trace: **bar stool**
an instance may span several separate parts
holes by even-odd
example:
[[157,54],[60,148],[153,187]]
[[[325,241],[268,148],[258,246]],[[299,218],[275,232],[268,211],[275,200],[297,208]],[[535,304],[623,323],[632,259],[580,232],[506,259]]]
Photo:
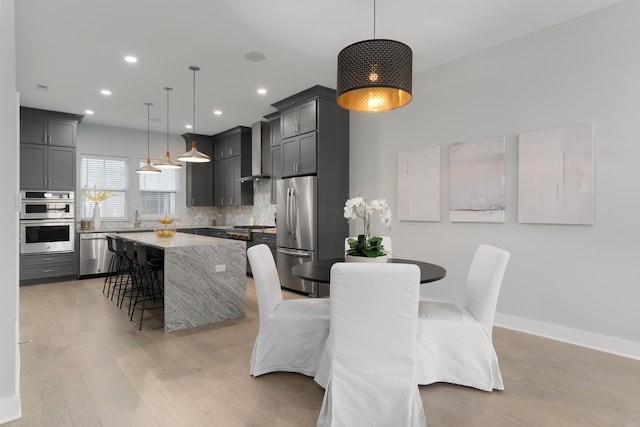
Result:
[[132,304],[133,296],[140,284],[140,269],[137,260],[137,245],[132,241],[126,240],[124,242],[125,250],[125,254],[129,268],[129,282],[130,286],[125,286],[122,290],[122,294],[119,293],[118,307],[122,308],[124,300],[127,294],[129,295],[129,305],[127,311],[129,315],[132,311]]
[[[130,305],[130,319],[132,322],[134,313],[137,308],[141,311],[140,315],[139,330],[141,330],[145,310],[163,308],[163,287],[164,283],[163,278],[163,257],[153,256],[145,245],[135,244],[137,268],[135,297]],[[147,307],[147,302],[153,303],[154,307]]]
[[118,296],[115,302],[118,304],[123,290],[131,283],[130,271],[131,267],[129,260],[126,255],[125,241],[119,237],[113,237],[113,241],[115,242],[115,249],[117,261],[117,271],[115,275],[113,286],[112,285],[110,299],[113,300],[117,288],[118,291]]
[[103,295],[106,289],[106,295],[108,298],[110,291],[111,287],[114,283],[117,276],[115,275],[118,273],[119,265],[119,260],[115,249],[113,236],[107,235],[107,245],[108,251],[111,255],[108,268],[107,269],[107,275],[105,276],[103,288]]

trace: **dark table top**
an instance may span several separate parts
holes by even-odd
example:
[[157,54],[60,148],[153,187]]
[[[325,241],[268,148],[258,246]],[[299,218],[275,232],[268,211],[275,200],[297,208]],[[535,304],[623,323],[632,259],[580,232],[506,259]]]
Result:
[[[321,283],[330,284],[330,271],[333,264],[340,262],[344,262],[344,258],[331,258],[305,262],[300,264],[295,265],[292,269],[292,274],[304,279]],[[394,263],[414,264],[420,268],[421,274],[420,283],[426,283],[440,280],[446,276],[446,271],[442,266],[420,261],[396,258],[389,258],[387,262]]]

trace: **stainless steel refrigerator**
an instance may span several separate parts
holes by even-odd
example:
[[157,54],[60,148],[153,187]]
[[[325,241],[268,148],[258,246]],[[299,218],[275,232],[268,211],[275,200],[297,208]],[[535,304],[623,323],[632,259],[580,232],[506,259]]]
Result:
[[295,265],[306,261],[315,260],[318,252],[317,226],[318,216],[317,178],[313,176],[306,176],[278,180],[277,187],[277,263],[281,286],[294,290],[310,294],[316,294],[316,283],[298,278],[291,273],[291,268]]

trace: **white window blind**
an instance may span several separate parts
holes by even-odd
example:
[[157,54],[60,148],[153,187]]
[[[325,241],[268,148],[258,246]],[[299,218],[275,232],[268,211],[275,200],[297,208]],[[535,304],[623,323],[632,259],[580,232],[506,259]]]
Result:
[[[102,191],[111,190],[113,195],[100,204],[100,212],[102,218],[123,218],[127,216],[127,194],[129,187],[127,159],[119,158],[96,156],[81,156],[81,184],[84,189],[85,185],[91,191]],[[94,202],[87,200],[83,193],[82,198],[81,209],[83,217],[91,217],[93,214],[93,208]]]
[[[164,170],[160,173],[148,174],[138,174],[139,179],[140,201],[140,211],[142,216],[152,216],[156,217],[165,216],[174,216],[176,213],[176,193],[179,187],[179,170]],[[141,167],[146,164],[146,160],[139,163]]]

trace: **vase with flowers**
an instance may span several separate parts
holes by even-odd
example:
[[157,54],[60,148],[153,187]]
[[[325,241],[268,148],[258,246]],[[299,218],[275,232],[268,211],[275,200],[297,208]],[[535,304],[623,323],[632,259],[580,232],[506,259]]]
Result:
[[93,230],[100,230],[101,224],[100,203],[106,200],[113,195],[112,190],[108,190],[98,191],[94,185],[94,190],[90,190],[86,184],[83,186],[86,199],[94,203],[93,214]]
[[378,212],[382,223],[390,229],[392,216],[391,210],[386,199],[375,199],[368,203],[361,197],[355,197],[346,201],[344,209],[344,217],[350,222],[360,217],[363,222],[363,233],[358,235],[357,238],[348,238],[347,241],[349,248],[345,253],[346,260],[352,262],[387,262],[387,254],[382,243],[382,238],[378,236],[371,236],[371,216],[373,212]]

